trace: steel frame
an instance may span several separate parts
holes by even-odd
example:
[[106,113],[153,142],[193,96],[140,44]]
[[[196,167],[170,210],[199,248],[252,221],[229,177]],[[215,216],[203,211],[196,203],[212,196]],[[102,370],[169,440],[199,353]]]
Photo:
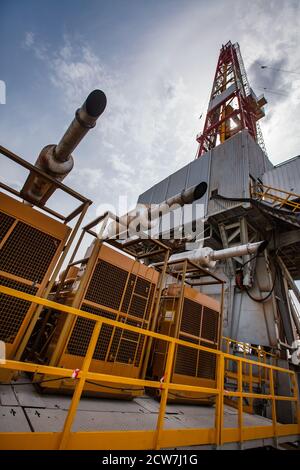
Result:
[[292,192],[290,192],[270,186],[259,183],[251,184],[251,196],[264,202],[270,203],[273,207],[280,208],[285,208],[289,210],[293,213],[300,211],[300,195]]
[[[0,433],[0,449],[104,449],[108,450],[119,449],[158,449],[166,447],[173,447],[210,444],[220,447],[227,443],[238,442],[242,445],[244,441],[262,438],[272,438],[276,446],[279,436],[291,436],[300,435],[300,409],[296,375],[294,371],[267,364],[259,364],[268,371],[271,387],[270,394],[260,394],[242,391],[243,377],[242,364],[257,365],[257,362],[225,353],[220,351],[193,344],[174,338],[138,328],[81,311],[75,308],[63,305],[2,286],[0,286],[0,293],[16,297],[80,317],[90,319],[95,321],[92,338],[81,370],[76,379],[76,385],[62,432],[30,433]],[[88,432],[72,432],[72,427],[85,382],[88,379],[104,382],[122,383],[126,385],[134,385],[151,387],[161,390],[160,408],[157,421],[156,429],[151,431],[110,431]],[[129,378],[89,372],[89,368],[100,329],[103,323],[143,334],[147,336],[165,341],[169,344],[167,361],[165,371],[165,378],[163,382]],[[163,424],[169,390],[204,392],[216,395],[215,428],[187,429],[179,429],[165,430]],[[215,388],[199,387],[173,383],[169,379],[174,358],[174,354],[176,345],[182,345],[215,354],[217,359],[217,383]],[[245,427],[243,423],[243,397],[254,398],[263,398],[272,401],[272,426],[257,426]],[[0,365],[0,369],[46,374],[56,377],[72,377],[73,370],[17,361],[8,360]],[[275,404],[277,400],[294,402],[296,406],[296,418],[297,424],[277,424]],[[238,428],[224,428],[223,418],[224,408],[224,398],[229,396],[238,398]],[[238,392],[224,390],[224,381],[225,359],[230,359],[236,361],[238,366]],[[273,372],[280,372],[289,374],[293,383],[293,396],[281,396],[275,395]]]
[[[39,289],[37,294],[47,298],[51,291],[57,277],[66,258],[86,213],[92,201],[71,189],[48,175],[41,170],[20,157],[4,147],[0,145],[0,155],[2,155],[33,174],[41,176],[52,184],[55,189],[60,189],[64,192],[81,203],[69,214],[63,215],[45,206],[40,206],[36,204],[42,211],[59,220],[59,222],[55,221],[56,224],[61,226],[66,229],[66,233],[61,241],[61,245],[54,258],[41,284],[37,285]],[[40,305],[36,309],[31,305],[21,326],[18,332],[10,356],[19,361],[23,353],[36,323],[40,315],[42,309]],[[23,197],[20,192],[0,181],[0,188],[9,193],[27,202],[32,206],[32,203]],[[2,272],[2,275],[8,279],[19,280],[24,283],[24,279],[18,279],[10,273]],[[77,217],[75,225],[72,229],[68,228],[67,224],[75,218]],[[0,248],[4,244],[8,235],[1,241]],[[49,222],[53,221],[53,218],[49,218]]]
[[[233,44],[229,41],[227,44],[222,46],[218,60],[208,109],[202,134],[199,134],[196,139],[199,144],[196,156],[198,158],[218,144],[217,139],[222,143],[228,138],[243,129],[247,129],[252,137],[257,140],[256,116],[251,102],[248,98],[244,79],[239,58],[239,50],[237,45]],[[234,122],[237,127],[231,127],[230,120]],[[232,86],[232,92],[226,94],[225,91],[229,90]],[[224,98],[220,97],[224,92]],[[213,102],[214,98],[216,101],[215,105]],[[219,96],[220,100],[216,100]]]

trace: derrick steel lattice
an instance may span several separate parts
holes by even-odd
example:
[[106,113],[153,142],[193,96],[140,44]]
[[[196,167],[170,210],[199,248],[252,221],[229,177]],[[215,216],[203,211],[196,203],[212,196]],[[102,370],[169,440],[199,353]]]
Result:
[[196,158],[198,158],[206,152],[220,144],[243,129],[247,129],[250,134],[259,144],[265,153],[265,148],[262,137],[261,130],[256,122],[264,116],[263,106],[267,103],[264,96],[256,97],[249,84],[247,76],[238,44],[233,44],[229,41],[227,44],[222,46],[219,57],[203,131],[196,139],[199,143],[199,147],[197,153]]

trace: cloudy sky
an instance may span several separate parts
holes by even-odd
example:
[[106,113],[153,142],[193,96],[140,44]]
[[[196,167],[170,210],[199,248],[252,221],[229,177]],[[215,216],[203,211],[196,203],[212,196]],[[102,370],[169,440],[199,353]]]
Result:
[[[251,85],[258,95],[267,87],[267,116],[261,124],[269,157],[275,164],[299,154],[300,91],[300,0],[253,0],[249,2],[238,0],[58,0],[0,0],[0,79],[6,82],[6,105],[0,105],[0,143],[33,163],[41,149],[46,144],[57,143],[79,107],[92,89],[99,88],[106,93],[108,102],[106,110],[96,126],[75,152],[75,169],[64,182],[95,201],[86,220],[94,218],[103,208],[102,204],[117,203],[118,196],[127,194],[129,206],[133,205],[141,192],[193,159],[197,148],[195,137],[202,127],[208,100],[220,47],[228,41],[239,42]],[[16,186],[21,183],[23,177],[17,171],[6,168],[6,179]],[[260,65],[267,65],[272,68],[261,69]]]

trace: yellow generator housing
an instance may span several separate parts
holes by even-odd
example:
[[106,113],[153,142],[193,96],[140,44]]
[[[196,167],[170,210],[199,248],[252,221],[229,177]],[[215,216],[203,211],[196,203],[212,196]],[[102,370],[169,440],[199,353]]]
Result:
[[[220,345],[221,311],[221,304],[211,297],[201,293],[194,288],[186,286],[170,284],[161,297],[160,319],[157,332],[167,335],[195,344],[201,345],[213,349],[219,349]],[[176,349],[174,364],[172,372],[171,382],[188,385],[215,388],[216,384],[216,356],[210,352],[193,349],[180,344]],[[151,372],[153,378],[159,379],[163,376],[165,367],[167,347],[165,342],[158,341],[154,343]],[[185,402],[214,403],[214,397],[193,392],[180,392],[176,393],[170,392],[168,399],[170,401]],[[183,293],[183,302],[179,301]]]
[[[0,193],[0,284],[4,286],[34,295],[41,296],[47,284],[71,230],[68,226],[29,206],[3,193]],[[0,294],[0,339],[6,344],[6,358],[11,359],[20,359],[26,345],[23,340],[25,332],[31,325],[33,314],[36,306],[27,301],[15,298],[4,294]],[[4,380],[7,378],[1,375],[0,380]]]
[[[93,244],[88,257],[85,262],[77,272],[73,270],[74,279],[66,279],[58,295],[58,301],[90,313],[149,330],[159,275],[157,271],[108,246],[103,244],[96,240]],[[137,333],[127,331],[108,325],[103,325],[101,329],[89,371],[135,378],[141,378],[142,361],[146,345],[145,337]],[[46,361],[52,365],[75,369],[81,369],[91,337],[94,324],[91,320],[60,314],[53,339],[48,349]],[[85,393],[118,398],[131,398],[142,393],[142,389],[135,387],[125,389],[120,385],[111,383],[101,384],[87,383],[85,387]],[[68,379],[59,381],[45,383],[43,387],[49,389],[58,389],[62,391],[73,390],[74,386],[74,381]]]

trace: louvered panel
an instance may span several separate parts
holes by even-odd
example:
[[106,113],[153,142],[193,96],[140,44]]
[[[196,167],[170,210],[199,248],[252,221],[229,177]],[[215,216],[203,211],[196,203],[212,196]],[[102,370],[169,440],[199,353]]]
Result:
[[87,300],[118,310],[119,309],[126,282],[128,276],[128,272],[114,265],[102,260],[100,260],[95,268],[85,296]]
[[1,242],[13,224],[15,220],[15,218],[8,215],[2,212],[0,212],[0,242]]
[[203,311],[203,320],[202,324],[201,337],[208,340],[215,342],[217,342],[217,341],[219,314],[218,312],[204,306]]
[[[85,357],[91,338],[95,321],[82,318],[77,318],[69,340],[66,351],[68,354]],[[102,325],[93,357],[94,359],[105,360],[106,355],[113,329],[110,325]],[[115,320],[117,315],[84,304],[81,308],[83,311],[107,318]]]
[[[199,351],[198,366],[197,373],[197,377],[202,378],[211,379],[215,379],[216,363],[216,354],[205,351]],[[202,341],[200,345],[207,347],[211,349],[216,349],[216,346],[214,346],[208,343]]]
[[[0,340],[1,340],[7,343],[13,343],[15,338],[31,304],[30,302],[0,293],[0,298]],[[37,291],[36,287],[27,285],[13,280],[2,277],[0,277],[0,284],[7,287],[11,288],[33,295],[35,295]]]
[[0,251],[0,270],[4,271],[22,278],[30,280],[37,283],[41,283],[58,248],[60,241],[54,237],[43,232],[29,225],[19,221],[6,241]]
[[[186,375],[194,377],[196,376],[197,366],[198,350],[184,346],[178,345],[175,358],[175,364],[174,373],[179,374]],[[184,336],[180,336],[180,339],[187,340]],[[191,342],[196,343],[196,341],[188,341]]]
[[180,330],[183,332],[188,333],[195,336],[200,336],[200,328],[202,313],[202,307],[203,306],[186,298],[185,297],[184,302],[182,316]]
[[128,310],[134,287],[136,278],[136,276],[132,274],[130,274],[129,280],[127,286],[123,301],[121,309],[123,313],[128,313]]

